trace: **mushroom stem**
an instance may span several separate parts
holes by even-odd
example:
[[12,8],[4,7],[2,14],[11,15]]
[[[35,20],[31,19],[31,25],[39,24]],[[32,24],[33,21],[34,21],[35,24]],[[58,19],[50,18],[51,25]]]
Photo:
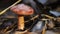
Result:
[[18,30],[24,30],[24,16],[18,16]]

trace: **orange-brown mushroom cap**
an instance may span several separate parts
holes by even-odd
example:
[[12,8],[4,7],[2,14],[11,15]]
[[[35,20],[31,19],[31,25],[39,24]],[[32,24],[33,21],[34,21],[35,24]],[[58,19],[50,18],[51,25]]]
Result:
[[24,4],[18,4],[18,5],[11,7],[11,10],[17,14],[20,15],[30,15],[34,13],[33,7],[32,9],[31,7]]

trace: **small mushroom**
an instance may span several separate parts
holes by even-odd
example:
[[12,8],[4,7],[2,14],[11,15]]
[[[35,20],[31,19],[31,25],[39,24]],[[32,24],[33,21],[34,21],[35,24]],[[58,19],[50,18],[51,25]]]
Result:
[[31,7],[24,4],[18,4],[18,5],[11,7],[11,9],[14,13],[18,14],[18,30],[24,30],[24,16],[31,15],[34,13],[33,7],[32,9]]

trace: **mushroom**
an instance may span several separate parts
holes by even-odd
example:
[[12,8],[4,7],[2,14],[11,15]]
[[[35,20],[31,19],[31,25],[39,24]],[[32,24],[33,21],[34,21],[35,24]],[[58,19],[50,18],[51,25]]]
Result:
[[14,13],[18,14],[18,30],[24,30],[24,16],[31,15],[34,13],[33,7],[32,9],[31,7],[24,4],[18,4],[18,5],[11,7],[11,9]]

